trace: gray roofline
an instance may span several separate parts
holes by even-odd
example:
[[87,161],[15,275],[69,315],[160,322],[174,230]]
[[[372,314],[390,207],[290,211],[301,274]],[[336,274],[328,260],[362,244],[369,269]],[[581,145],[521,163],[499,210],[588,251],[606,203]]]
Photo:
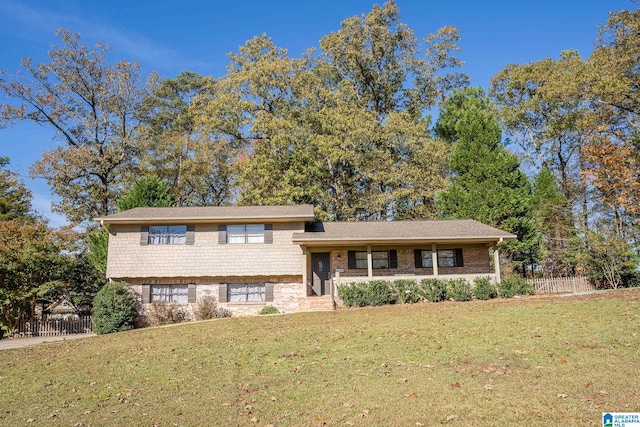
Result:
[[488,243],[499,242],[514,239],[518,237],[514,235],[504,236],[478,236],[474,237],[466,236],[436,236],[427,238],[423,237],[382,237],[373,239],[368,237],[356,238],[323,238],[307,239],[302,236],[298,237],[294,234],[293,239],[293,243],[307,246],[318,245],[326,246],[331,245],[342,244],[347,245],[351,243],[364,244],[393,243],[397,243],[401,244],[406,243],[457,243],[461,242],[478,243]]
[[156,217],[124,218],[118,218],[100,217],[94,218],[94,221],[106,224],[119,223],[164,222],[164,223],[177,221],[182,222],[199,223],[222,222],[233,222],[251,220],[253,221],[268,220],[275,222],[290,222],[290,220],[313,221],[314,216],[302,215],[289,215],[285,216],[281,215],[270,215],[222,216],[212,217],[194,216]]

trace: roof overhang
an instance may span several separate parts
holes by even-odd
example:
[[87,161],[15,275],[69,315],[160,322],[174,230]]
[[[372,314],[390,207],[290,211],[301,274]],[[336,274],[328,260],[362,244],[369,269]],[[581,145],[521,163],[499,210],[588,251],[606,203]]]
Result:
[[257,215],[244,215],[246,216],[212,217],[203,217],[199,216],[195,217],[184,216],[168,217],[161,217],[117,218],[99,217],[93,219],[103,225],[114,224],[143,224],[147,225],[160,224],[166,224],[187,223],[191,224],[204,223],[222,223],[227,224],[253,222],[257,223],[262,222],[276,223],[285,222],[308,222],[313,220],[313,216],[305,215],[289,215],[285,217],[281,216]]
[[503,236],[497,237],[467,237],[425,238],[421,237],[409,238],[395,238],[391,237],[387,238],[330,238],[325,239],[321,238],[307,239],[294,236],[293,242],[302,246],[310,247],[313,246],[320,246],[324,247],[331,246],[379,245],[398,245],[455,244],[482,244],[493,245],[501,243],[502,241],[514,239],[516,236],[510,237]]

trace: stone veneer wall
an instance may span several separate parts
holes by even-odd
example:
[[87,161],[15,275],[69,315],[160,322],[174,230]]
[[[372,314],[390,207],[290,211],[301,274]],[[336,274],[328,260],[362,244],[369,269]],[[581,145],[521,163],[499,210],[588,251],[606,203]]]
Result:
[[[124,280],[128,285],[131,292],[141,301],[142,295],[142,284],[196,284],[196,301],[207,296],[212,296],[218,301],[217,306],[231,311],[234,316],[251,315],[257,314],[262,308],[268,305],[276,307],[282,313],[299,311],[299,298],[306,296],[306,290],[303,286],[301,277],[290,276],[279,278],[268,277],[262,278],[249,277],[221,278],[167,278],[133,279]],[[274,283],[274,301],[266,302],[234,303],[219,303],[219,287],[221,283],[225,284],[234,283]],[[179,304],[191,319],[198,303]],[[141,314],[146,315],[152,303],[141,304]]]

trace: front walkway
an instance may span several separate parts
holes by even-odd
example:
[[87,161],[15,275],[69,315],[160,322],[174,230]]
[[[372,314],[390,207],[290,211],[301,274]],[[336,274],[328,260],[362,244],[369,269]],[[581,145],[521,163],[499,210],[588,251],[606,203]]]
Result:
[[95,336],[95,334],[71,334],[67,335],[63,335],[42,337],[17,338],[0,340],[0,350],[19,348],[31,346],[39,344],[71,340]]

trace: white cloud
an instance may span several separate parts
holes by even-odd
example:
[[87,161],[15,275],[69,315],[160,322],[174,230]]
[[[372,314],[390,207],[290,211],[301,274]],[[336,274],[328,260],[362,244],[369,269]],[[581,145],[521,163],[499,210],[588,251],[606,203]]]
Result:
[[[126,55],[130,61],[137,61],[149,67],[162,70],[173,69],[177,63],[185,66],[186,61],[178,50],[165,46],[134,31],[124,28],[114,27],[101,23],[99,17],[91,16],[68,8],[64,11],[47,8],[48,3],[22,3],[12,0],[5,0],[0,3],[0,13],[4,18],[8,18],[19,24],[21,29],[19,36],[43,43],[52,41],[55,30],[62,28],[66,28],[73,32],[80,33],[84,44],[91,47],[97,40],[109,44],[115,49],[110,59],[114,60],[114,54],[122,53]],[[60,44],[58,40],[53,44]]]

